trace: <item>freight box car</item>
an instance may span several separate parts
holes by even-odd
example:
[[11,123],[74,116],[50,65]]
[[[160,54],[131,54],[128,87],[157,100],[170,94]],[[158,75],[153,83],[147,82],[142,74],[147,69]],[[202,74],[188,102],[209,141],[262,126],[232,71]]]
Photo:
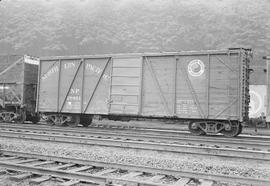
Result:
[[266,112],[266,120],[268,128],[270,125],[270,56],[265,56],[264,58],[266,61],[266,73],[267,73],[266,77],[267,81],[266,80],[267,92],[267,97]]
[[38,59],[29,56],[17,55],[0,55],[0,122],[23,122],[26,120],[37,122],[38,118],[35,113],[36,97],[36,91],[38,75]]
[[265,84],[263,85],[250,85],[249,88],[250,99],[249,110],[249,118],[258,118],[264,115],[265,117],[266,109],[267,98],[266,94],[267,90],[267,86]]
[[266,65],[262,66],[263,65],[254,64],[249,67],[252,69],[252,73],[250,75],[250,83],[249,92],[250,96],[249,115],[249,126],[252,127],[264,127],[266,126],[265,115],[266,117],[267,98],[266,71]]
[[162,53],[150,53],[107,55],[48,57],[40,59],[37,111],[47,115],[49,122],[61,125],[73,121],[88,126],[93,115],[114,116],[126,116],[182,119],[190,121],[189,128],[191,132],[197,135],[222,132],[225,136],[235,136],[241,133],[242,123],[248,120],[249,91],[249,65],[251,58],[251,50],[239,48],[216,51],[182,52]]
[[249,121],[248,126],[251,127],[266,127],[266,117],[267,99],[267,88],[266,84],[262,85],[250,85],[249,91],[250,93],[249,115]]

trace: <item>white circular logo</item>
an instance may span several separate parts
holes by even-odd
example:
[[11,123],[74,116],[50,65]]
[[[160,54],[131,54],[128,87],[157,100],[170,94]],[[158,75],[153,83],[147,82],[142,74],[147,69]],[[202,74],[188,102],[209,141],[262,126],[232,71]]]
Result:
[[188,65],[188,71],[191,76],[195,76],[196,77],[200,76],[204,73],[205,67],[204,63],[200,60],[199,59],[195,59],[195,60],[190,61]]
[[251,115],[255,115],[258,114],[258,113],[261,109],[263,105],[263,101],[260,95],[256,92],[252,90],[249,91],[250,97],[250,106],[249,104],[250,108],[249,111]]

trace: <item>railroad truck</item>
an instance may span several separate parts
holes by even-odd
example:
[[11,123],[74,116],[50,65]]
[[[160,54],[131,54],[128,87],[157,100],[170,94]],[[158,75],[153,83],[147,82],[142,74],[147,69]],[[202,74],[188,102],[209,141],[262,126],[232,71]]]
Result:
[[249,66],[252,59],[252,49],[236,48],[232,48],[224,50],[192,51],[182,52],[143,53],[97,55],[40,57],[38,92],[36,110],[46,116],[49,122],[56,125],[80,124],[87,126],[91,123],[93,116],[98,115],[104,117],[114,116],[119,117],[165,118],[189,122],[189,130],[196,135],[212,134],[221,133],[229,137],[236,136],[241,133],[243,124],[248,121],[249,101]]
[[31,121],[35,123],[38,122],[38,116],[35,111],[36,101],[36,92],[38,76],[38,68],[39,62],[38,58],[33,57],[26,55],[0,55],[0,122],[17,122],[22,123],[26,120]]

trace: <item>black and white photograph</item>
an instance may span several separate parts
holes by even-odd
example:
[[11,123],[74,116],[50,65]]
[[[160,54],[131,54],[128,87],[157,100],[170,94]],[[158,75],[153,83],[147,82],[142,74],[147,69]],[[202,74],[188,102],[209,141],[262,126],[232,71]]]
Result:
[[0,186],[270,186],[270,0],[20,0],[0,0]]

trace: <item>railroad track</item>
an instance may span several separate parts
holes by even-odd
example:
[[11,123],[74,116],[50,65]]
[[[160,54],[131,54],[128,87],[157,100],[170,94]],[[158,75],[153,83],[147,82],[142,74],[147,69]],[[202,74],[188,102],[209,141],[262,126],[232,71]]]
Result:
[[[188,129],[188,123],[184,122],[175,124],[163,124],[163,127],[159,126],[155,127],[154,126],[153,124],[149,126],[145,126],[141,124],[136,124],[136,122],[129,124],[129,122],[120,123],[122,122],[120,120],[119,124],[115,123],[116,124],[109,124],[105,121],[104,125],[102,121],[97,121],[96,123],[92,123],[89,127],[90,128],[108,128],[129,129],[131,128],[136,129],[140,129],[159,130],[163,130],[174,131],[176,130],[180,132],[185,132],[190,133]],[[269,136],[270,134],[270,129],[257,127],[259,128],[256,129],[261,131],[255,135],[262,135]],[[242,132],[242,134],[249,135],[250,135],[250,131],[255,131],[255,128],[252,128],[244,127]],[[45,123],[41,123],[39,124],[43,124]]]
[[[193,135],[188,131],[187,127],[180,127],[173,129],[169,128],[149,127],[145,127],[133,125],[111,125],[103,124],[97,123],[99,124],[93,124],[91,125],[87,128],[83,128],[82,132],[83,131],[88,130],[103,130],[118,131],[116,132],[123,131],[129,131],[131,130],[135,132],[145,133],[146,132],[153,132],[162,134],[166,133],[170,135],[174,135],[174,134],[190,136]],[[270,130],[265,130],[264,132],[260,131],[259,133],[249,132],[254,130],[253,129],[245,129],[249,131],[244,130],[242,134],[236,137],[239,138],[257,138],[266,137],[270,138]],[[48,125],[44,123],[40,122],[39,124],[26,123],[22,124],[9,123],[1,123],[0,128],[3,124],[3,126],[29,126],[36,127],[37,125],[40,127],[48,127]],[[217,137],[224,137],[223,135],[219,134],[213,136]],[[58,127],[59,126],[54,126],[52,127],[59,128],[63,128],[62,126]],[[64,129],[69,128],[76,128],[74,127],[64,127]],[[77,129],[81,129],[82,127],[78,126],[80,127],[76,127]]]
[[47,133],[51,134],[68,135],[80,137],[83,137],[114,138],[117,136],[117,138],[134,140],[141,141],[160,142],[178,144],[186,145],[205,146],[225,148],[245,149],[263,151],[270,151],[270,137],[260,137],[242,136],[235,138],[225,138],[222,136],[199,136],[187,135],[184,133],[179,132],[156,130],[158,131],[148,130],[132,130],[134,129],[124,131],[118,130],[110,131],[110,128],[98,128],[92,129],[54,127],[42,126],[30,125],[32,126],[12,125],[6,125],[4,126],[0,126],[0,129],[5,131],[26,132],[30,132],[46,134]]
[[[98,125],[94,125],[90,127],[86,128],[80,127],[65,127],[51,126],[43,124],[24,124],[26,125],[9,123],[5,124],[1,123],[0,128],[19,128],[33,130],[37,128],[46,130],[49,128],[52,132],[53,130],[60,131],[78,131],[81,133],[90,133],[94,131],[102,131],[107,133],[113,131],[119,133],[119,132],[125,134],[125,133],[130,134],[131,132],[134,133],[138,133],[162,135],[172,136],[183,137],[183,136],[188,137],[194,137],[194,135],[190,134],[188,131],[184,130],[170,130],[166,129],[148,128],[141,128],[126,126],[120,126]],[[270,136],[252,136],[243,134],[231,139],[248,139],[261,140],[261,139],[270,141]],[[212,137],[227,140],[231,138],[227,138],[222,135],[216,135],[212,136],[203,136],[204,137]],[[195,138],[201,138],[202,136],[195,136],[197,137]]]
[[112,147],[136,149],[151,151],[160,151],[165,152],[194,154],[202,156],[213,156],[222,158],[227,157],[225,158],[256,160],[270,161],[270,144],[268,138],[261,140],[256,140],[220,138],[202,137],[190,136],[188,137],[160,135],[154,134],[144,134],[129,132],[131,133],[119,133],[99,131],[84,131],[76,129],[68,129],[49,127],[43,127],[35,128],[37,127],[14,126],[4,127],[0,126],[0,137],[11,138],[16,138],[43,141],[48,141],[60,143],[67,143],[85,145],[94,145]]
[[216,175],[198,172],[190,172],[178,170],[168,170],[142,166],[117,164],[115,163],[108,163],[61,157],[40,155],[41,154],[34,154],[2,150],[0,158],[0,168],[20,172],[15,175],[10,177],[10,179],[17,180],[25,179],[31,177],[30,183],[42,183],[54,178],[57,178],[63,182],[59,185],[70,185],[78,183],[91,183],[97,185],[116,186],[133,186],[137,185],[144,186],[180,186],[193,183],[194,186],[209,186],[219,184],[236,185],[234,184],[243,185],[265,186],[270,184],[270,180],[260,179],[254,178],[223,175]]

